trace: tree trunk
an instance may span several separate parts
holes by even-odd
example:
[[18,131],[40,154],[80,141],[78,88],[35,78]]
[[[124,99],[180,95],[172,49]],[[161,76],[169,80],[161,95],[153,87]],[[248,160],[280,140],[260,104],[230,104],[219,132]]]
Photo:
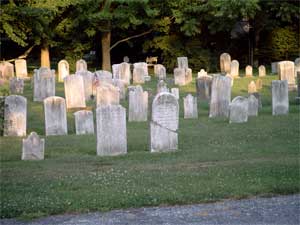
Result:
[[111,63],[110,54],[111,36],[111,32],[104,32],[103,31],[101,40],[102,44],[102,70],[112,71],[111,70]]
[[45,67],[50,68],[50,61],[49,46],[45,45],[46,46],[42,46],[41,49],[41,67]]

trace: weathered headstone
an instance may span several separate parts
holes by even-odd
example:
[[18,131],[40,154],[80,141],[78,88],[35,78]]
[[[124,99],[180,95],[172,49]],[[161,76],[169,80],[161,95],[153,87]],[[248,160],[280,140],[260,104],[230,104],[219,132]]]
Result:
[[97,135],[97,155],[104,156],[110,156],[122,154],[127,154],[127,145],[126,122],[126,109],[120,105],[104,105],[106,106],[97,107],[96,111]]
[[91,100],[93,95],[95,95],[96,91],[95,89],[94,91],[93,81],[94,83],[94,76],[95,76],[92,72],[88,71],[80,70],[82,71],[76,72],[76,75],[80,75],[81,76],[83,80],[84,88],[85,99],[86,101]]
[[281,80],[287,80],[288,82],[289,90],[293,90],[296,89],[295,78],[295,71],[294,62],[290,61],[282,61],[278,63],[278,68],[277,68],[280,81]]
[[231,99],[231,78],[219,75],[215,75],[214,77],[213,75],[212,86],[209,117],[211,118],[218,117],[228,117],[229,115],[229,106]]
[[262,109],[262,107],[261,94],[257,92],[249,94],[248,95],[248,99],[250,96],[251,95],[255,96],[258,101],[258,108],[261,109]]
[[27,118],[27,100],[25,97],[17,95],[10,95],[5,98],[4,109],[4,136],[26,136]]
[[85,60],[81,59],[79,60],[77,60],[76,63],[76,72],[82,71],[86,71],[87,69],[87,64]]
[[230,73],[231,61],[231,56],[227,53],[222,53],[220,56],[220,68],[222,73]]
[[37,132],[31,132],[27,139],[23,139],[22,144],[22,155],[21,159],[24,160],[43,160],[44,158],[45,139],[41,139],[36,133]]
[[97,107],[107,105],[118,105],[120,99],[119,88],[116,87],[111,84],[107,83],[103,83],[98,87],[97,88],[96,100],[97,102]]
[[248,93],[253,93],[257,92],[256,83],[253,81],[251,81],[248,85]]
[[6,61],[2,61],[4,62],[0,62],[0,79],[4,79],[8,80],[13,77],[14,77],[14,65]]
[[259,103],[257,98],[252,94],[250,94],[248,98],[248,116],[257,116],[258,114]]
[[113,79],[112,79],[113,77],[111,72],[103,70],[99,70],[95,72],[95,74],[97,77],[100,83],[101,82],[113,83]]
[[248,98],[242,97],[243,96],[238,96],[234,98],[230,104],[230,115],[229,122],[232,123],[240,123],[247,122],[248,120]]
[[266,76],[266,69],[264,65],[260,65],[258,68],[259,73],[259,77],[263,77]]
[[154,65],[154,73],[156,77],[161,80],[166,78],[166,69],[163,65],[159,64],[155,64],[157,65]]
[[16,94],[23,94],[24,86],[24,80],[21,78],[16,77],[12,77],[12,79],[11,77],[9,81],[10,89],[10,93],[11,95]]
[[16,76],[20,78],[26,78],[28,77],[27,66],[26,60],[22,59],[17,59],[16,61],[15,59],[15,64]]
[[65,60],[60,60],[58,64],[58,82],[64,82],[64,78],[69,75],[70,75],[69,72],[69,63]]
[[177,88],[171,88],[171,94],[173,94],[176,98],[178,101],[179,97],[179,89]]
[[164,92],[169,92],[169,90],[167,86],[167,83],[163,80],[159,80],[158,84],[157,85],[157,93]]
[[297,72],[300,72],[300,57],[298,58],[296,58],[294,63],[295,67],[295,79],[297,76]]
[[126,97],[126,91],[125,82],[123,80],[117,79],[113,79],[113,80],[112,84],[119,89],[119,95],[120,99],[125,99]]
[[145,78],[146,74],[145,73],[144,68],[138,67],[134,67],[133,74],[133,83],[137,84],[141,84],[145,83]]
[[272,83],[272,115],[283,115],[288,114],[289,110],[289,103],[288,88],[288,84],[287,80],[273,80]]
[[76,133],[77,135],[86,134],[94,134],[94,127],[93,112],[88,110],[81,110],[74,113],[75,119],[75,127]]
[[128,120],[131,121],[147,121],[148,109],[148,93],[147,91],[143,91],[143,88],[142,87],[138,85],[133,90],[129,91],[129,111]]
[[204,77],[202,76],[207,76],[207,72],[203,69],[201,69],[199,73],[198,71],[198,75],[197,78]]
[[245,69],[245,76],[250,77],[254,76],[253,75],[253,70],[252,66],[248,65],[247,65]]
[[44,103],[45,123],[45,132],[46,136],[53,135],[66,135],[68,131],[67,130],[67,124],[66,107],[66,103],[64,98],[55,96],[52,96],[45,99],[44,98]]
[[51,96],[55,96],[55,70],[50,70],[49,68],[45,67],[41,67],[41,68],[37,70],[36,68],[34,71],[34,91],[33,100],[36,101],[42,101],[46,98]]
[[177,85],[182,86],[186,84],[185,77],[185,69],[183,68],[175,68],[174,71],[174,79],[175,85]]
[[197,94],[198,98],[202,100],[206,100],[210,99],[211,95],[212,80],[212,76],[206,75],[205,77],[204,75],[199,77],[196,80],[196,86]]
[[138,62],[133,64],[134,68],[142,68],[144,72],[143,72],[145,76],[149,76],[148,70],[148,66],[147,63],[143,62]]
[[271,70],[272,74],[276,74],[278,71],[278,62],[272,62],[271,65]]
[[239,62],[236,60],[232,60],[230,66],[230,75],[234,78],[239,76]]
[[130,64],[125,62],[124,62],[120,64],[116,64],[112,65],[113,74],[113,78],[116,79],[122,79],[126,86],[130,84],[131,75]]
[[175,96],[169,93],[165,92],[160,92],[162,93],[157,94],[153,101],[152,106],[152,120],[150,124],[150,146],[151,152],[156,152],[173,151],[178,148],[178,134],[177,134],[179,119],[179,106],[178,101]]
[[186,69],[190,68],[188,66],[188,58],[186,57],[177,57],[177,60],[178,68],[182,69]]
[[258,90],[262,89],[263,85],[263,81],[261,79],[257,79],[255,83],[256,85],[256,89]]
[[184,117],[185,119],[194,118],[198,118],[198,113],[197,102],[197,98],[192,96],[193,95],[189,94],[184,98],[183,97],[184,105]]
[[86,106],[85,97],[84,84],[83,77],[79,75],[68,75],[64,80],[64,88],[65,92],[66,104],[68,109],[75,108],[85,108]]

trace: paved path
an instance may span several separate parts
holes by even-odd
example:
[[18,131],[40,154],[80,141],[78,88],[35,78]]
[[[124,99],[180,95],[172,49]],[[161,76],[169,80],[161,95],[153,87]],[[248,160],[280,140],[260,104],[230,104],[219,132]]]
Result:
[[291,195],[289,196],[282,196],[270,198],[256,198],[241,200],[227,200],[215,203],[179,206],[167,207],[155,207],[121,210],[116,210],[104,213],[93,213],[77,215],[65,215],[53,216],[36,220],[29,222],[22,222],[11,219],[0,220],[0,224],[5,225],[53,225],[57,224],[66,225],[141,225],[155,225],[159,224],[168,225],[185,225],[189,224],[212,225],[280,225],[300,225],[300,195]]

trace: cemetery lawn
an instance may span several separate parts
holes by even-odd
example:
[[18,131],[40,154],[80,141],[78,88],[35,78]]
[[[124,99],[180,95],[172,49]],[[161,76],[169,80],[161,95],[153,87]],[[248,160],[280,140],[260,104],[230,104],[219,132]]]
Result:
[[[114,157],[96,157],[96,137],[92,135],[76,136],[75,132],[73,112],[68,112],[68,136],[46,136],[45,161],[21,161],[22,138],[0,137],[0,166],[1,170],[0,181],[1,208],[0,217],[5,218],[17,217],[22,218],[31,218],[64,213],[77,213],[95,211],[105,211],[113,209],[146,206],[185,204],[217,201],[226,198],[234,199],[255,196],[300,193],[299,139],[299,107],[295,101],[296,92],[290,93],[290,112],[288,116],[272,116],[270,82],[278,77],[269,75],[263,79],[262,99],[263,107],[258,116],[250,118],[248,122],[243,124],[229,124],[227,120],[208,118],[208,102],[199,102],[199,119],[183,120],[183,103],[180,99],[179,150],[173,153],[149,153],[149,122],[127,122],[128,154]],[[44,115],[42,103],[32,102],[32,91],[27,81],[24,95],[28,100],[28,134],[33,130],[44,137]],[[232,91],[232,98],[238,95],[247,96],[247,83],[259,77],[236,79]],[[180,88],[180,97],[184,96],[188,93],[195,95],[195,81],[190,85]],[[156,87],[156,79],[144,85],[144,89],[151,91],[149,102],[150,107]],[[57,95],[64,97],[63,86],[60,82],[57,86]],[[93,109],[93,103],[89,102],[89,107]],[[122,104],[127,107],[125,100]]]

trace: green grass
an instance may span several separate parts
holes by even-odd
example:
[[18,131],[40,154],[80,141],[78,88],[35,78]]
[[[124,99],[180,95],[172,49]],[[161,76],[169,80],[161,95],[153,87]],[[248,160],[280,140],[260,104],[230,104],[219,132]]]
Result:
[[[102,157],[96,156],[96,137],[92,135],[76,136],[74,132],[74,121],[73,112],[68,112],[68,136],[54,136],[46,137],[45,156],[45,161],[21,161],[21,138],[7,137],[1,137],[0,141],[1,147],[0,155],[1,159],[1,179],[0,183],[1,191],[1,218],[19,217],[24,218],[34,218],[53,214],[94,211],[99,210],[104,211],[113,209],[145,206],[183,204],[217,201],[226,198],[242,198],[257,195],[287,194],[300,192],[299,153],[299,107],[294,101],[295,93],[290,93],[290,112],[288,116],[272,116],[270,82],[277,77],[269,75],[262,80],[264,85],[261,91],[263,106],[258,117],[252,117],[246,124],[230,124],[225,120],[208,118],[208,102],[199,102],[199,119],[187,120],[182,119],[183,111],[182,99],[180,103],[179,140],[179,151],[172,153],[153,154],[149,152],[149,137],[148,122],[133,122],[127,123],[128,146],[128,155],[112,157]],[[44,135],[44,121],[43,108],[41,103],[32,102],[32,91],[27,81],[24,95],[28,98],[28,133],[35,130],[39,135]],[[247,87],[249,82],[258,77],[236,79],[232,92],[232,98],[238,95],[247,95]],[[195,94],[195,82],[179,89],[181,98],[188,93]],[[143,86],[155,94],[156,81],[154,80]],[[57,84],[57,95],[64,97],[63,84]],[[125,101],[121,104],[127,107],[128,103]],[[93,103],[89,101],[88,105],[92,107]]]

